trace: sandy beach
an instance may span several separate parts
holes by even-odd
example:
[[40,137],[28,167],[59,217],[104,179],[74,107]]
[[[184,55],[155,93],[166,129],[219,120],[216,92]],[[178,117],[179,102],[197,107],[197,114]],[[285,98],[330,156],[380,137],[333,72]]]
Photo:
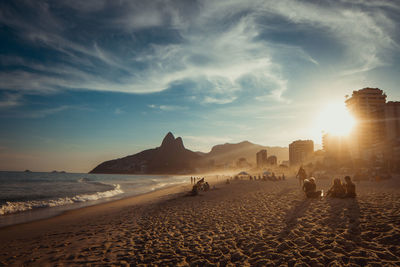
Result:
[[[322,200],[306,199],[296,180],[292,178],[285,181],[274,182],[254,181],[234,181],[229,185],[217,184],[215,189],[196,196],[186,196],[191,184],[178,186],[140,196],[68,212],[60,216],[44,220],[0,229],[0,265],[30,265],[34,266],[53,265],[69,266],[80,265],[118,265],[219,266],[259,266],[274,265],[303,266],[352,265],[391,266],[400,265],[400,182],[397,178],[379,182],[361,182],[356,185],[358,197],[354,199],[326,199]],[[317,181],[318,188],[327,190],[330,184],[328,180]]]

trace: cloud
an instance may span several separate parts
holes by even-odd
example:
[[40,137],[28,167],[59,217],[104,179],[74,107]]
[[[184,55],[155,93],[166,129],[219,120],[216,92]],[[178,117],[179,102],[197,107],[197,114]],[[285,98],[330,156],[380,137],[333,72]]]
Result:
[[[364,9],[360,6],[356,6],[354,1],[342,1],[342,5],[318,5],[307,2],[291,1],[280,1],[273,5],[268,6],[268,9],[287,18],[297,24],[306,24],[320,31],[324,30],[333,35],[338,42],[345,46],[346,50],[345,56],[347,59],[343,61],[344,74],[368,71],[384,64],[380,57],[386,52],[394,49],[398,49],[398,44],[395,43],[393,37],[396,26],[394,21],[381,9],[379,9],[377,4],[371,9]],[[367,1],[358,1],[360,5],[365,5]],[[351,9],[345,4],[351,4]]]
[[80,106],[64,105],[60,105],[62,106],[48,108],[36,109],[22,110],[10,111],[6,113],[1,114],[0,117],[22,118],[26,118],[39,119],[59,113],[68,110],[78,110],[89,111],[92,109]]
[[203,103],[208,104],[225,104],[230,103],[236,100],[237,98],[235,97],[225,98],[216,98],[208,96],[206,96],[203,101]]
[[155,109],[157,109],[163,111],[170,111],[185,110],[188,108],[184,106],[168,105],[157,105],[151,104],[147,106],[150,108]]
[[22,117],[29,118],[35,118],[35,119],[39,118],[43,118],[48,116],[71,108],[70,106],[58,106],[60,107],[44,109],[36,111],[30,111],[29,113],[25,113]]
[[0,108],[8,108],[18,106],[22,104],[21,99],[22,98],[21,95],[17,94],[5,94],[5,95],[4,99],[0,100]]
[[[328,56],[332,47],[338,56],[332,56],[336,74],[347,75],[368,71],[391,63],[391,54],[399,52],[396,31],[399,25],[391,16],[387,8],[400,9],[396,1],[378,1],[344,0],[336,2],[316,3],[289,0],[277,1],[204,1],[200,4],[188,1],[88,1],[83,4],[78,1],[62,1],[56,4],[43,2],[36,4],[27,1],[19,3],[27,12],[20,12],[3,3],[0,15],[0,22],[12,28],[31,49],[45,49],[54,56],[45,63],[31,58],[14,57],[8,58],[0,57],[0,64],[8,67],[0,72],[0,88],[19,91],[32,91],[44,93],[67,89],[124,92],[142,94],[158,92],[187,83],[199,103],[221,105],[234,102],[245,96],[250,96],[259,101],[275,101],[290,104],[288,90],[292,76],[292,64],[298,62],[299,67],[310,63],[314,68],[325,68],[324,62],[313,51],[313,46],[323,50]],[[314,39],[316,44],[297,41],[302,34]],[[326,48],[316,46],[321,39],[332,46]],[[99,25],[95,29],[81,18]],[[67,13],[71,16],[58,17],[59,13]],[[107,12],[107,16],[99,16],[100,12]],[[169,106],[157,108],[168,111]],[[285,34],[285,38],[275,37]]]
[[117,108],[114,110],[114,114],[119,115],[124,113],[126,112],[121,109],[122,108]]

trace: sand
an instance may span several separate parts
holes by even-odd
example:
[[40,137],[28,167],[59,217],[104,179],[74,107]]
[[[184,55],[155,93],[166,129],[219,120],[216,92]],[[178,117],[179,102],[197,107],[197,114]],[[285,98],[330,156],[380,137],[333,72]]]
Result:
[[[190,185],[176,187],[141,196],[69,212],[61,216],[36,222],[0,229],[0,265],[59,265],[63,266],[86,265],[125,265],[139,266],[143,265],[180,266],[260,266],[273,265],[304,266],[351,265],[391,266],[400,265],[400,185],[399,178],[380,182],[362,182],[357,185],[358,198],[354,199],[330,199],[320,200],[306,199],[295,178],[279,182],[247,181],[235,181],[228,185],[218,184],[217,189],[194,196],[186,196],[184,192],[189,190]],[[330,181],[317,181],[318,187],[327,191]]]

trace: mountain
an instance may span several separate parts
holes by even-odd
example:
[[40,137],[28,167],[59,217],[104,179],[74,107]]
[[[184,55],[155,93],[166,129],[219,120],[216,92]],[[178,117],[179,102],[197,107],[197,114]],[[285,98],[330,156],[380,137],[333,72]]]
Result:
[[235,144],[228,143],[214,146],[209,153],[198,152],[194,152],[185,148],[181,137],[176,138],[170,131],[164,138],[160,147],[146,150],[139,153],[122,158],[106,161],[94,168],[90,173],[98,173],[133,174],[137,173],[156,174],[167,174],[190,173],[202,171],[210,171],[212,168],[220,166],[228,166],[235,167],[236,161],[240,158],[245,158],[250,164],[255,165],[256,161],[256,153],[263,149],[267,150],[268,155],[275,155],[280,160],[288,160],[288,148],[278,147],[267,147],[259,145],[246,141]]
[[118,173],[123,174],[146,173],[162,174],[173,173],[185,173],[194,171],[195,162],[199,160],[201,156],[185,148],[181,137],[175,138],[170,131],[164,138],[160,147],[143,151],[139,153],[122,158],[108,161],[102,163],[93,169],[90,173]]

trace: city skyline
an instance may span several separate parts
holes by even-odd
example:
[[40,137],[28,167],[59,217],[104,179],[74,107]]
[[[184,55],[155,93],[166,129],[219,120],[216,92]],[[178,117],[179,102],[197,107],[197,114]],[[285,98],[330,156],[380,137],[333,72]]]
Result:
[[400,65],[399,4],[395,1],[360,1],[344,0],[323,2],[277,1],[201,1],[118,1],[61,1],[57,2],[37,1],[17,1],[0,3],[0,35],[2,39],[0,54],[0,170],[61,170],[86,172],[103,160],[125,156],[159,145],[161,139],[169,131],[183,138],[186,147],[194,151],[208,152],[214,144],[235,143],[245,140],[267,146],[288,146],[293,140],[310,139],[321,145],[321,131],[330,126],[323,123],[332,122],[328,115],[338,115],[344,110],[345,96],[365,87],[381,88],[387,95],[387,101],[400,100]]

